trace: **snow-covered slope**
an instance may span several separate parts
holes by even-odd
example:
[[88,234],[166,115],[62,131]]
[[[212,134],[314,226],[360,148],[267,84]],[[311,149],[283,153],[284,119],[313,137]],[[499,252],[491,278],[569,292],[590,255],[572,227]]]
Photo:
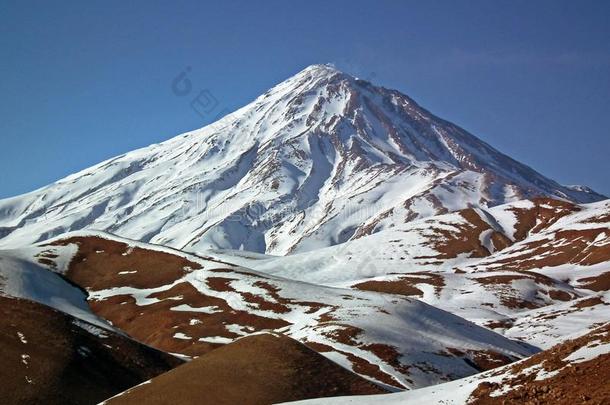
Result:
[[272,275],[329,286],[390,293],[413,297],[481,325],[540,347],[546,347],[560,337],[576,331],[579,324],[583,329],[610,316],[603,294],[610,289],[610,201],[579,205],[545,198],[515,202],[487,209],[469,209],[410,222],[332,247],[281,257],[254,255],[242,252],[221,250],[207,251],[208,256],[235,263]]
[[586,188],[564,187],[504,155],[460,128],[433,115],[399,92],[375,86],[324,65],[314,65],[276,86],[249,104],[212,125],[106,161],[28,194],[0,201],[0,246],[16,247],[74,230],[97,229],[133,239],[189,249],[230,248],[277,254],[305,251],[336,244],[419,218],[473,206],[489,206],[540,195],[580,202],[596,201],[603,197]]
[[[141,341],[162,350],[192,357],[201,355],[238,338],[260,331],[277,331],[302,342],[348,369],[379,383],[396,388],[420,387],[465,376],[510,362],[536,352],[531,346],[510,340],[458,317],[411,298],[381,293],[328,287],[271,276],[211,258],[192,255],[168,248],[116,238],[106,234],[73,234],[45,243],[46,256],[38,258],[68,279],[87,290],[89,303],[94,312]],[[65,253],[73,257],[67,268],[52,264],[57,260],[65,263]]]
[[589,332],[570,337],[567,341],[517,363],[471,377],[435,386],[401,393],[358,397],[328,398],[291,403],[306,405],[369,405],[373,404],[388,405],[504,405],[537,404],[572,405],[577,404],[607,404],[610,398],[610,386],[607,381],[610,376],[610,323],[604,325]]
[[[45,305],[108,330],[115,330],[107,322],[93,314],[87,303],[87,294],[80,288],[71,284],[59,275],[47,269],[43,262],[50,259],[44,257],[49,253],[43,248],[34,246],[29,248],[0,251],[0,296],[24,299]],[[62,267],[68,264],[72,254],[76,252],[75,247],[68,247],[62,257],[53,255],[54,265]]]

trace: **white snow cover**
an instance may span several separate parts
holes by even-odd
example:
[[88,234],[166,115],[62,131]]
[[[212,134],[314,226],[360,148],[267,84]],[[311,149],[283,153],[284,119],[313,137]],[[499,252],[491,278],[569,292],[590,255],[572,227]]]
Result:
[[[609,296],[579,288],[579,279],[597,276],[609,271],[608,261],[589,266],[567,263],[557,266],[530,269],[531,275],[503,269],[502,260],[511,259],[524,252],[524,246],[541,241],[557,244],[565,243],[555,237],[556,232],[577,229],[593,230],[599,233],[590,246],[604,246],[610,243],[610,223],[602,222],[610,213],[610,201],[579,205],[577,211],[565,216],[541,231],[534,233],[506,248],[489,250],[489,256],[479,258],[463,255],[449,259],[434,259],[439,253],[433,241],[444,237],[440,231],[455,231],[469,222],[457,212],[413,221],[335,246],[284,256],[249,255],[242,252],[227,250],[204,251],[206,255],[281,277],[335,287],[348,288],[366,281],[395,281],[404,276],[423,279],[421,283],[414,285],[424,293],[419,299],[484,327],[495,321],[510,321],[513,326],[497,331],[508,337],[521,340],[540,348],[547,348],[579,330],[588,331],[590,326],[610,317],[609,305],[602,304],[584,308],[576,307],[580,302],[599,296],[609,304]],[[512,209],[531,209],[535,205],[530,201],[520,201],[477,211],[478,216],[509,239],[514,239],[516,216]],[[543,308],[533,309],[506,306],[501,297],[525,298]],[[489,277],[518,277],[515,281],[493,285],[487,285],[478,281]],[[551,291],[570,295],[574,301],[564,302],[551,297]],[[433,286],[427,280],[435,275],[443,282],[442,288]],[[484,246],[490,242],[479,235],[474,237]],[[536,273],[549,277],[539,281],[534,278]],[[455,273],[456,268],[467,273]],[[526,259],[536,258],[527,254]]]
[[[17,298],[22,298],[43,304],[105,329],[117,331],[104,320],[92,313],[86,301],[86,293],[63,279],[57,274],[37,262],[36,255],[45,250],[44,248],[34,247],[26,249],[5,250],[0,251],[0,295]],[[58,263],[66,265],[76,250],[75,246],[63,247],[63,254],[56,259]]]

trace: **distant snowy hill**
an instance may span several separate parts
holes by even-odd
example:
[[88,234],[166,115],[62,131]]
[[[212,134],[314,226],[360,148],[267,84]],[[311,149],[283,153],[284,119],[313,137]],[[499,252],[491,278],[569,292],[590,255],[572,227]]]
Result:
[[276,86],[249,104],[212,125],[106,161],[31,193],[0,201],[0,247],[16,247],[47,239],[65,232],[83,229],[103,230],[128,238],[191,250],[214,248],[244,249],[255,252],[282,255],[334,245],[417,219],[475,206],[487,207],[536,196],[546,196],[581,203],[596,201],[605,198],[585,187],[562,186],[501,153],[462,129],[433,115],[399,92],[375,86],[324,65],[313,65]]

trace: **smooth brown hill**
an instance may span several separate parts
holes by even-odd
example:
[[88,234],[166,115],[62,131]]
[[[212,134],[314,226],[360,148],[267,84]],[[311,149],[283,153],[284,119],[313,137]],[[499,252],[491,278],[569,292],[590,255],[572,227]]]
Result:
[[93,404],[158,375],[182,363],[179,359],[138,343],[126,337],[97,327],[41,304],[26,300],[0,296],[0,373],[0,404],[11,404],[80,405]]
[[153,379],[150,383],[143,384],[107,401],[109,405],[145,404],[150,405],[162,404],[265,405],[281,402],[321,397],[386,393],[384,389],[345,369],[296,341],[282,335],[266,334],[258,334],[243,338],[209,353],[182,366]]

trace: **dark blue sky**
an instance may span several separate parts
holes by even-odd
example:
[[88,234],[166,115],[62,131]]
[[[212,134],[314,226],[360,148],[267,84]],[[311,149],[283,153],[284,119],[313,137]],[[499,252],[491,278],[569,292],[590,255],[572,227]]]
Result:
[[[162,140],[209,123],[218,114],[245,104],[267,89],[312,63],[333,63],[344,71],[405,92],[432,112],[463,127],[504,152],[564,184],[585,184],[610,195],[610,1],[309,1],[305,2],[281,1],[88,2],[0,1],[0,198],[27,192],[115,155]],[[218,107],[203,118],[190,108],[187,98],[172,94],[171,81],[189,65],[194,91],[207,89],[218,101]]]

